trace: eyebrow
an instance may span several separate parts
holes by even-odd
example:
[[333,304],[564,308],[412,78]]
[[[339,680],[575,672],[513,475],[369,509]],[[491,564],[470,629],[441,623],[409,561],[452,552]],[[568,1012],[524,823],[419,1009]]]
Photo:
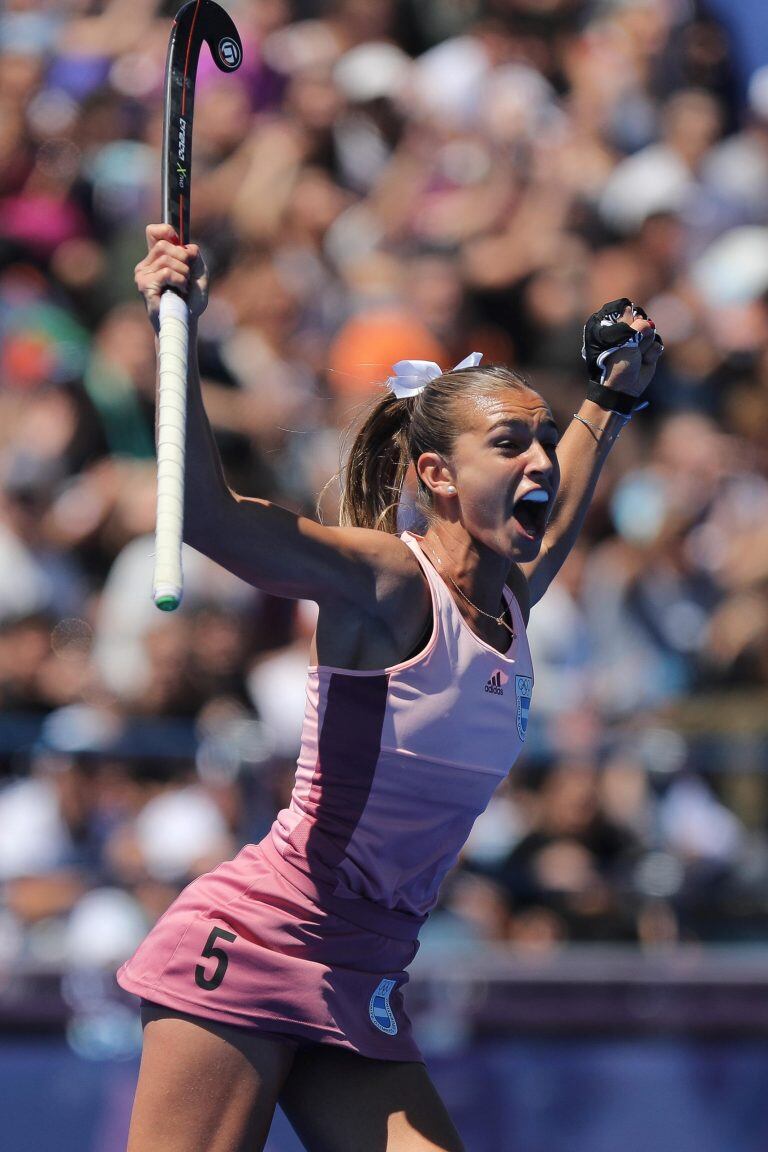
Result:
[[[530,425],[524,420],[517,418],[502,418],[490,426],[489,433],[503,427],[513,427],[524,428],[530,431]],[[542,423],[541,430],[548,429],[553,430],[559,438],[559,430],[554,420],[548,419]]]

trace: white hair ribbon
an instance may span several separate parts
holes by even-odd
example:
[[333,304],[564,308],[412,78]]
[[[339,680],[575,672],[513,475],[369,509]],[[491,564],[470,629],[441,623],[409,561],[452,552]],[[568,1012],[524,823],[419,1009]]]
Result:
[[[430,381],[443,374],[443,370],[434,362],[419,360],[406,360],[400,361],[393,365],[395,375],[388,378],[386,382],[387,387],[400,399],[412,397],[421,392]],[[457,371],[465,368],[478,366],[482,358],[482,353],[473,352],[450,370]]]

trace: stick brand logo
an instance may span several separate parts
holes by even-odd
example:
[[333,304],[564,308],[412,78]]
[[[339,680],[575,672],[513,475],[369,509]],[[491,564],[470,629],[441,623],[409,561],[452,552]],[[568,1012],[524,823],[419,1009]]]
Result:
[[186,120],[180,116],[179,123],[178,150],[178,158],[180,162],[185,160],[186,142],[186,135],[187,125]]
[[225,36],[218,44],[217,48],[219,56],[221,60],[227,68],[233,70],[237,68],[240,62],[241,55],[239,45],[232,39]]
[[388,1035],[393,1036],[397,1034],[398,1027],[388,999],[396,985],[396,980],[382,979],[373,994],[369,1003],[369,1017],[376,1028]]
[[510,677],[500,669],[496,669],[486,683],[484,689],[486,693],[502,696],[504,694],[502,685],[506,685]]
[[518,735],[521,741],[525,739],[532,693],[533,683],[532,677],[517,675],[515,679],[515,686],[517,706],[516,713]]

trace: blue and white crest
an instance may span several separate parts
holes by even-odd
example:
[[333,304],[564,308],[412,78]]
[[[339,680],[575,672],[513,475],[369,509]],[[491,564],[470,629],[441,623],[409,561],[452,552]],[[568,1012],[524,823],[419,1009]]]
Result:
[[369,1005],[369,1016],[375,1027],[388,1035],[395,1036],[398,1031],[397,1023],[389,1003],[389,997],[396,985],[396,980],[382,979],[372,996]]
[[515,681],[517,730],[521,741],[525,739],[533,686],[533,678],[516,674]]

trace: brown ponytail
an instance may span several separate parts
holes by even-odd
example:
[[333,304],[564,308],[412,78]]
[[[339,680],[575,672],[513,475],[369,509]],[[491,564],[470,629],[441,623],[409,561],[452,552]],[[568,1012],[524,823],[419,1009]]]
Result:
[[388,393],[371,410],[355,438],[344,469],[345,475],[338,522],[343,526],[367,527],[397,533],[397,510],[406,474],[410,463],[409,430],[413,400],[399,399],[392,393]]
[[[356,435],[343,470],[344,477],[339,516],[339,525],[377,529],[397,533],[397,512],[408,467],[426,451],[436,451],[447,459],[462,428],[462,410],[456,402],[459,398],[507,390],[528,391],[530,387],[523,377],[504,367],[480,366],[442,373],[414,397],[399,399],[391,392],[375,403]],[[418,484],[419,498],[427,516],[432,508],[431,494],[419,477]]]

